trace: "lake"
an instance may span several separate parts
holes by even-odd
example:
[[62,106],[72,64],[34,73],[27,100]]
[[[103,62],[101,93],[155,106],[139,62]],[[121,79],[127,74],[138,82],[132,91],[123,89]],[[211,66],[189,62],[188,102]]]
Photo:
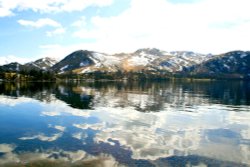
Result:
[[22,165],[39,166],[108,166],[198,166],[250,166],[250,83],[238,81],[210,81],[196,82],[178,81],[148,82],[93,82],[59,83],[0,83],[0,166],[18,166]]

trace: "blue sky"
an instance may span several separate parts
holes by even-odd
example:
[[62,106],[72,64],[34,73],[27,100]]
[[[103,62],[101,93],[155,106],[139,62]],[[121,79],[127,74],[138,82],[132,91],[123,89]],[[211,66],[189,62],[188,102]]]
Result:
[[168,51],[181,50],[186,50],[204,53],[221,53],[233,50],[249,50],[248,41],[250,38],[250,14],[248,7],[250,4],[249,0],[42,0],[0,0],[0,64],[3,64],[15,61],[22,63],[35,60],[42,57],[54,57],[59,59],[76,50],[83,49],[109,53],[126,52],[132,52],[140,48],[153,47]]

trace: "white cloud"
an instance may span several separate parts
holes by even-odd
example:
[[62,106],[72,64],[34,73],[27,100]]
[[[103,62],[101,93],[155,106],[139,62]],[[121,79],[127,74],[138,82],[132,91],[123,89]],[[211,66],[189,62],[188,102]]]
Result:
[[9,16],[13,15],[13,14],[10,10],[3,8],[0,7],[0,17]]
[[16,99],[15,98],[11,98],[7,96],[0,95],[0,104],[2,105],[6,105],[11,107],[15,107],[17,105],[25,103],[35,103],[36,101],[36,100],[24,97],[20,97]]
[[66,128],[66,127],[61,126],[57,125],[55,126],[54,127],[54,128],[60,131],[64,132]]
[[18,22],[20,25],[32,27],[37,28],[45,27],[46,26],[57,27],[61,27],[61,24],[51,19],[47,18],[44,18],[40,19],[36,20],[38,21],[22,20],[18,20]]
[[72,137],[77,139],[80,140],[85,140],[88,136],[88,134],[83,132],[78,132],[80,133],[76,133],[72,134]]
[[86,8],[86,7],[93,6],[97,6],[101,7],[111,5],[113,1],[114,0],[90,0],[86,1],[80,0],[72,0],[68,1],[69,2],[63,4],[60,8],[60,10],[65,11],[69,11],[67,12],[74,11],[80,11]]
[[[67,31],[57,22],[49,21],[49,24],[39,24],[56,27],[45,34],[50,37],[57,35],[69,33],[72,29],[77,31],[71,33],[73,37],[81,39],[94,39],[90,42],[86,42],[75,44],[70,44],[58,47],[44,48],[37,57],[54,57],[61,59],[75,50],[84,49],[110,53],[125,52],[133,52],[139,48],[154,47],[167,51],[180,50],[189,50],[202,53],[214,53],[214,54],[226,52],[233,50],[249,50],[248,41],[250,37],[249,28],[250,30],[250,14],[247,8],[249,5],[249,0],[233,0],[229,1],[223,0],[202,0],[190,4],[186,3],[174,4],[164,0],[137,0],[131,2],[130,7],[118,15],[110,17],[95,16],[90,18],[91,22],[87,22],[88,19],[84,16],[74,22],[68,27]],[[8,3],[3,0],[0,1],[4,1],[4,5],[12,9],[17,8],[21,8],[18,10],[23,10],[30,9],[41,12],[75,11],[76,10],[84,9],[82,5],[89,6],[93,5],[102,6],[108,5],[112,3],[110,0],[98,1],[99,0],[82,2],[75,0],[66,1],[58,0],[52,0],[38,1],[37,4],[33,1],[29,4],[27,2],[19,3],[23,0],[16,0],[17,4],[22,4],[17,7],[16,3],[12,2]],[[39,28],[38,21],[23,20],[23,24]],[[66,4],[72,4],[67,6]]]
[[22,11],[27,10],[31,10],[35,12],[45,13],[58,12],[62,12],[66,11],[68,12],[77,11],[81,11],[90,6],[96,6],[100,7],[107,6],[112,4],[113,0],[62,0],[41,0],[43,1],[37,0],[11,0],[13,1],[5,0],[0,0],[0,17],[8,16],[13,15],[14,11],[15,10]]
[[[131,1],[131,7],[117,16],[111,17],[106,17],[96,16],[91,19],[91,22],[94,28],[92,29],[81,28],[72,35],[76,37],[85,39],[88,38],[96,39],[95,43],[89,43],[85,45],[92,49],[92,48],[106,52],[110,52],[133,51],[139,48],[146,47],[156,47],[165,50],[191,50],[204,53],[219,53],[237,49],[245,50],[249,49],[247,42],[250,37],[249,29],[250,25],[249,19],[250,15],[247,8],[249,5],[249,0],[234,0],[230,1],[224,0],[204,0],[189,4],[172,4],[165,0],[156,0],[152,1],[136,0],[137,1]],[[219,24],[230,24],[228,23],[236,25],[234,26],[222,28],[217,26]]]
[[[0,157],[0,165],[5,166],[11,163],[14,166],[19,166],[24,163],[31,163],[29,162],[35,163],[41,161],[48,162],[48,164],[54,164],[55,160],[59,165],[64,166],[73,166],[81,164],[84,166],[92,166],[111,167],[109,166],[116,167],[123,167],[124,165],[119,164],[115,159],[114,157],[108,154],[101,154],[97,156],[94,156],[89,154],[82,150],[70,151],[48,149],[50,150],[37,151],[39,150],[32,152],[23,152],[20,154],[12,152],[7,153]],[[56,160],[55,158],[56,155]]]
[[[112,140],[118,141],[121,147],[132,151],[132,158],[137,159],[149,159],[154,160],[163,157],[169,157],[173,155],[197,155],[229,161],[249,163],[249,147],[243,143],[239,146],[234,140],[239,137],[219,135],[219,140],[211,140],[209,131],[212,132],[218,130],[229,130],[241,136],[242,140],[249,140],[250,121],[249,106],[239,106],[234,112],[230,106],[219,104],[209,105],[209,99],[201,96],[193,97],[189,94],[185,93],[176,95],[169,99],[169,103],[165,103],[164,107],[158,112],[152,112],[146,113],[142,112],[138,112],[138,108],[146,109],[146,105],[155,104],[160,104],[160,100],[150,93],[141,95],[136,92],[127,91],[120,93],[116,88],[111,87],[104,92],[88,87],[75,87],[71,90],[77,91],[80,94],[87,94],[94,93],[95,110],[88,110],[74,109],[64,102],[54,98],[53,103],[42,103],[44,110],[41,114],[45,116],[62,115],[71,115],[85,118],[89,117],[96,118],[100,122],[92,124],[72,122],[73,126],[79,129],[73,132],[72,137],[84,141],[88,135],[83,132],[89,128],[98,131],[94,137],[94,142],[104,142],[112,145],[116,144]],[[49,136],[42,134],[19,138],[25,140],[38,139],[44,141],[54,141],[62,136],[62,132]],[[163,92],[172,94],[176,91],[174,85],[168,85]],[[187,112],[187,109],[191,104],[196,106],[193,112]],[[62,94],[67,93],[63,85],[58,88]],[[57,125],[52,127],[62,131],[66,128]],[[8,102],[4,98],[0,98],[4,105]],[[48,114],[50,111],[57,114]],[[8,146],[7,150],[12,150]],[[243,127],[239,129],[236,127]]]
[[[240,155],[244,155],[247,151],[239,150],[237,145],[231,144],[236,138],[220,138],[221,142],[209,141],[210,136],[208,131],[213,131],[219,129],[229,129],[233,131],[233,125],[246,126],[247,124],[236,121],[245,116],[246,111],[236,119],[229,114],[227,106],[219,105],[214,105],[213,107],[204,105],[198,105],[196,111],[201,111],[192,113],[180,111],[180,109],[171,107],[170,110],[154,113],[142,113],[132,109],[126,108],[96,108],[94,115],[105,123],[102,123],[103,127],[100,127],[101,131],[97,133],[94,139],[97,143],[101,142],[105,142],[113,145],[112,140],[119,141],[119,144],[124,148],[132,151],[132,158],[137,159],[148,159],[155,160],[164,157],[170,157],[177,154],[180,155],[197,155],[229,161],[242,162],[248,162],[248,158],[243,159]],[[249,126],[245,128],[249,131]],[[236,132],[241,134],[241,130]],[[231,122],[226,121],[230,118]]]
[[64,34],[66,31],[61,24],[49,18],[41,18],[36,21],[24,20],[18,20],[18,22],[19,24],[24,26],[36,28],[40,28],[48,26],[50,27],[54,27],[56,29],[49,31],[47,31],[46,34],[48,37],[52,37],[52,36]]
[[[136,0],[131,2],[130,7],[118,15],[110,17],[95,16],[91,18],[90,27],[94,26],[91,29],[87,28],[86,16],[81,18],[77,21],[73,22],[70,27],[78,28],[78,30],[72,34],[73,37],[85,39],[94,39],[92,42],[80,43],[76,45],[71,45],[63,46],[63,49],[59,48],[48,49],[40,55],[55,55],[59,57],[63,57],[74,50],[83,49],[93,50],[110,53],[123,52],[131,52],[143,47],[156,47],[167,51],[178,50],[190,50],[203,53],[220,53],[238,49],[245,50],[249,50],[248,41],[250,35],[249,31],[250,27],[250,13],[248,12],[249,0],[202,0],[191,3],[181,3],[175,4],[171,3],[166,0]],[[15,0],[11,1],[5,0],[0,0],[0,17],[15,14],[15,10],[21,11],[26,10],[32,10],[36,12],[46,13],[51,12],[65,12],[80,11],[90,6],[104,6],[111,5],[114,0],[91,0],[87,1],[79,0],[45,0],[41,1],[35,0]],[[66,33],[66,31],[57,21],[46,18],[35,21],[23,20],[18,21],[21,25],[34,27],[37,28],[45,26],[51,26],[56,28],[51,31],[47,31],[46,35],[50,37],[57,35]]]
[[81,129],[88,129],[89,128],[95,130],[103,130],[101,129],[105,126],[104,125],[103,123],[98,123],[100,124],[73,124],[73,126],[74,126]]
[[29,137],[22,137],[18,139],[22,140],[30,140],[37,139],[43,141],[51,142],[56,140],[62,136],[62,133],[56,133],[58,134],[54,134],[51,136],[47,136],[43,134],[41,134]]
[[[245,150],[238,150],[238,146],[226,143],[217,143],[210,140],[208,145],[202,145],[209,136],[207,132],[219,129],[233,129],[232,126],[236,124],[240,126],[247,126],[249,121],[246,116],[246,112],[236,116],[228,113],[228,106],[222,105],[215,105],[211,106],[202,104],[208,104],[208,99],[199,97],[190,97],[186,94],[181,94],[172,98],[170,104],[166,104],[161,112],[151,113],[147,113],[137,112],[138,108],[146,108],[145,104],[150,104],[152,101],[151,95],[145,95],[141,96],[135,93],[128,92],[121,97],[113,88],[102,94],[95,89],[95,102],[95,110],[85,110],[92,115],[102,122],[94,124],[73,124],[73,126],[84,130],[71,135],[80,140],[86,139],[82,132],[89,128],[96,130],[100,130],[93,139],[98,143],[105,142],[112,145],[116,144],[112,140],[118,141],[123,148],[131,150],[133,159],[149,159],[154,160],[163,157],[174,156],[178,151],[178,155],[190,155],[188,154],[202,155],[213,158],[216,157],[223,160],[233,160],[238,162],[247,161],[247,158],[243,160],[239,156],[233,157],[231,155],[245,154]],[[182,111],[182,107],[189,106],[192,104],[197,104],[195,112],[187,112]],[[77,87],[78,93],[85,92],[90,88],[87,87]],[[243,105],[240,110],[245,111],[250,110]],[[173,90],[171,85],[165,92],[172,92]],[[119,107],[125,103],[128,107]],[[244,129],[241,132],[237,131],[237,133],[245,133]],[[246,118],[244,122],[240,121],[244,118]],[[250,130],[248,125],[245,129]],[[157,103],[154,99],[152,103]],[[214,149],[218,147],[220,151]],[[116,99],[112,100],[114,96],[114,94]],[[74,112],[69,114],[75,115]],[[224,141],[223,137],[221,140]]]

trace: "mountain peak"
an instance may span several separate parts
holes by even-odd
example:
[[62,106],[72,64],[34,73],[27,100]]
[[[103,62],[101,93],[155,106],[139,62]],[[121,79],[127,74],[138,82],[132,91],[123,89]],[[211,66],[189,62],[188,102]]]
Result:
[[20,71],[21,68],[22,70],[23,65],[19,64],[21,63],[16,62],[12,62],[12,63],[7,64],[0,67],[0,70],[3,71],[12,71],[10,72]]
[[25,65],[29,67],[29,68],[43,70],[47,70],[57,63],[58,61],[54,59],[49,57],[44,57],[46,58],[42,58],[37,60],[33,62],[26,63]]
[[73,54],[89,54],[93,52],[94,51],[87,50],[83,50],[79,49],[81,50],[77,50],[68,55],[69,56]]
[[64,73],[66,71],[70,71],[75,69],[80,68],[94,64],[94,62],[90,57],[93,53],[92,51],[84,50],[78,50],[74,52],[65,57],[65,58],[58,63],[53,66],[52,69],[60,73]]
[[198,53],[191,51],[172,51],[169,53],[176,56],[177,55],[193,56],[198,55],[205,55],[203,54]]
[[142,53],[158,56],[162,56],[167,53],[156,48],[143,48],[141,49],[137,49],[139,50],[135,51],[135,54],[142,54]]
[[191,51],[179,51],[167,52],[154,48],[143,48],[131,53],[124,53],[112,55],[86,50],[78,50],[71,53],[59,62],[49,57],[47,57],[22,65],[16,62],[5,65],[0,67],[0,70],[4,71],[39,70],[51,70],[59,74],[61,74],[72,71],[73,73],[80,74],[89,73],[98,71],[103,72],[115,72],[119,70],[124,71],[132,71],[139,72],[142,70],[154,72],[164,71],[172,73],[186,72],[190,71],[194,74],[210,75],[223,74],[229,75],[234,74],[241,76],[250,75],[250,52],[237,50],[217,55],[196,53]]

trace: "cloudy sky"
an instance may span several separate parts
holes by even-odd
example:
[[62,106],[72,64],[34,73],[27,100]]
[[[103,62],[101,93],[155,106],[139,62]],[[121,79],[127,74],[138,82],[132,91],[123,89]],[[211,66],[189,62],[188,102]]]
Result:
[[15,61],[23,63],[45,56],[54,57],[59,59],[76,50],[83,49],[109,53],[126,52],[132,52],[140,48],[155,47],[167,51],[185,50],[203,53],[221,53],[233,50],[250,50],[249,44],[250,34],[250,14],[249,10],[250,0],[0,0],[0,64]]

